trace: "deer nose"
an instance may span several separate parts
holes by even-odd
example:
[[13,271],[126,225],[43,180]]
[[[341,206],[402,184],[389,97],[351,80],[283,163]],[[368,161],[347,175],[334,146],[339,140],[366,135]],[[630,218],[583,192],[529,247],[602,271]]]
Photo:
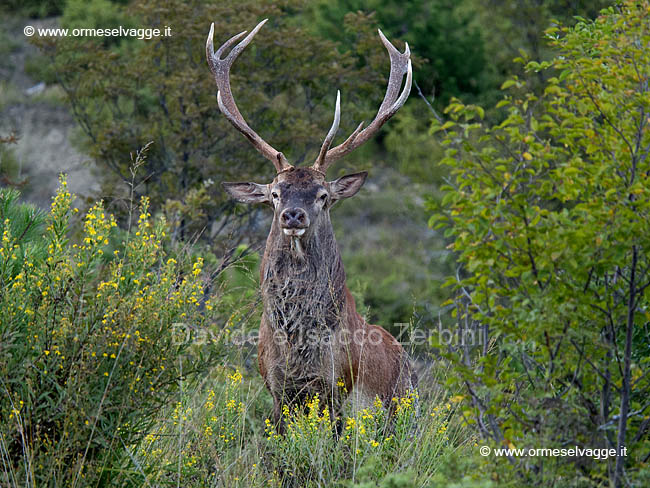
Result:
[[307,215],[305,211],[301,208],[289,208],[284,210],[281,214],[280,218],[281,224],[283,228],[306,228],[309,224],[309,220]]

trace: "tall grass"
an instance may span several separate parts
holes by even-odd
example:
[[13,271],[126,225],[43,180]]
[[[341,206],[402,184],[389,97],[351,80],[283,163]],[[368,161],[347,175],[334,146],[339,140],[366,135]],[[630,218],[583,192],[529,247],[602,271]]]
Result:
[[270,406],[264,399],[266,395],[259,375],[253,371],[249,375],[237,370],[217,367],[210,380],[186,392],[159,417],[157,424],[138,449],[137,456],[147,475],[147,484],[154,486],[234,486],[242,487],[285,486],[446,486],[451,478],[462,479],[466,473],[458,472],[460,458],[468,457],[474,447],[471,437],[463,426],[457,411],[459,397],[445,398],[441,390],[430,391],[422,400],[420,414],[416,415],[412,397],[397,399],[398,405],[394,418],[390,419],[379,401],[372,407],[358,411],[346,410],[339,420],[342,424],[339,435],[327,407],[318,396],[311,398],[303,409],[285,407],[283,414],[287,432],[280,436],[269,418]]

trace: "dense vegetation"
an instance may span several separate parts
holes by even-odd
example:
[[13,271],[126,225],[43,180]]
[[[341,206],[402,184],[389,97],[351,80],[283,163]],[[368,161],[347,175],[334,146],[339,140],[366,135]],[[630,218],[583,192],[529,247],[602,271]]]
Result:
[[[317,397],[311,399],[306,412],[285,410],[288,434],[279,437],[267,416],[271,407],[258,374],[241,374],[249,359],[247,317],[252,313],[250,292],[256,288],[252,277],[255,260],[243,259],[214,277],[216,264],[171,242],[169,226],[164,218],[152,219],[145,196],[137,207],[131,200],[127,229],[121,229],[99,201],[80,218],[64,177],[48,214],[18,203],[16,190],[0,191],[1,242],[0,249],[0,333],[2,338],[0,455],[3,463],[0,478],[5,486],[235,486],[329,485],[341,477],[363,482],[404,483],[416,479],[445,486],[448,479],[463,476],[453,462],[458,453],[470,449],[468,433],[453,414],[460,399],[423,388],[420,395],[426,420],[415,431],[414,397],[399,398],[392,431],[386,435],[387,415],[381,404],[344,416],[341,440],[333,438],[334,421]],[[143,161],[141,154],[134,160],[134,172]]]
[[[470,488],[497,486],[645,486],[649,483],[650,241],[650,2],[627,0],[601,11],[609,2],[538,0],[478,2],[474,0],[360,1],[245,0],[235,9],[225,2],[32,0],[13,5],[13,11],[32,18],[58,14],[65,27],[171,26],[174,36],[147,41],[128,38],[34,38],[42,53],[28,64],[32,76],[58,85],[79,126],[78,145],[103,169],[97,201],[75,202],[64,176],[47,212],[21,202],[15,184],[14,135],[0,134],[0,264],[0,483],[4,486],[452,486]],[[263,214],[231,204],[215,183],[225,180],[269,180],[269,167],[221,117],[203,52],[208,25],[215,20],[215,44],[269,16],[270,20],[233,69],[233,91],[250,125],[297,163],[311,161],[329,125],[336,88],[344,98],[341,136],[372,117],[382,97],[388,62],[374,29],[379,26],[401,48],[407,40],[414,55],[415,83],[411,98],[374,142],[332,171],[373,167],[371,187],[333,216],[352,290],[362,311],[383,326],[405,322],[417,333],[412,345],[421,369],[420,416],[415,417],[413,397],[399,400],[394,431],[385,431],[386,413],[377,407],[343,414],[343,434],[337,439],[319,398],[312,398],[305,412],[287,411],[288,435],[278,436],[268,422],[272,403],[255,368],[254,336],[260,314],[257,270],[266,224]],[[495,448],[627,448],[627,456],[480,456],[479,445]]]
[[[591,445],[606,448],[628,447],[628,460],[621,456],[602,462],[580,461],[581,467],[595,477],[609,478],[614,486],[623,486],[626,475],[647,483],[649,471],[625,474],[625,463],[638,466],[648,454],[648,347],[650,263],[648,179],[650,175],[649,87],[650,71],[650,5],[631,3],[619,9],[610,9],[595,22],[580,22],[572,29],[552,28],[546,31],[558,56],[550,62],[527,62],[526,71],[551,73],[540,95],[529,92],[525,82],[516,77],[503,83],[509,94],[498,104],[507,112],[499,124],[482,123],[482,109],[455,101],[446,108],[450,120],[436,122],[435,130],[443,132],[447,151],[443,163],[451,167],[453,177],[443,200],[446,215],[435,216],[447,224],[465,272],[452,280],[458,293],[454,300],[460,333],[480,337],[482,346],[448,351],[447,357],[462,367],[454,381],[465,385],[479,431],[496,442],[525,446]],[[532,480],[554,481],[563,470],[551,463],[567,464],[565,460],[531,460],[525,471]]]

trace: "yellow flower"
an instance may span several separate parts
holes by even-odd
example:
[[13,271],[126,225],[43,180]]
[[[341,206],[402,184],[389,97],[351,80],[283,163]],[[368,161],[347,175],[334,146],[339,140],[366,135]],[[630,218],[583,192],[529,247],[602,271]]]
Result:
[[373,406],[378,410],[382,409],[383,405],[383,404],[380,398],[376,395],[373,404]]
[[193,270],[192,274],[195,276],[197,276],[201,273],[203,262],[203,258],[199,257],[193,266]]
[[232,385],[237,385],[241,383],[242,381],[242,376],[241,374],[237,369],[234,373],[228,376],[230,380]]

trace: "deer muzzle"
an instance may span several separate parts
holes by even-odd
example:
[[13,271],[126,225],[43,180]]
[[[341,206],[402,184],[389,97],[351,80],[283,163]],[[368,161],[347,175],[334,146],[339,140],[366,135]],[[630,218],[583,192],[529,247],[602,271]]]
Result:
[[284,234],[288,236],[302,236],[306,231],[310,224],[309,218],[306,211],[299,207],[298,207],[284,209],[280,216],[280,224]]

